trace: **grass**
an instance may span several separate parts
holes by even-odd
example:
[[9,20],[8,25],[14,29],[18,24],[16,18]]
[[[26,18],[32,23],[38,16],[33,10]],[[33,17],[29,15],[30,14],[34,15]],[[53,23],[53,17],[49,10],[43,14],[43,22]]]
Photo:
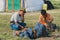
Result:
[[56,10],[58,8],[59,10],[60,6],[60,0],[50,0]]
[[[3,40],[31,40],[28,38],[23,38],[15,36],[15,38],[12,34],[12,30],[10,28],[10,22],[9,24],[11,15],[10,14],[8,15],[4,14],[6,15],[3,14],[0,14],[0,39]],[[33,12],[25,14],[25,23],[27,23],[27,27],[29,27],[34,28],[34,27],[36,24],[38,20],[40,12]],[[60,10],[59,12],[60,9],[55,9],[57,10],[50,10],[47,12],[54,16],[54,21],[52,22],[58,25],[56,26],[60,26]],[[56,38],[56,40],[60,40],[59,38]],[[58,31],[58,33],[59,33],[59,32]]]

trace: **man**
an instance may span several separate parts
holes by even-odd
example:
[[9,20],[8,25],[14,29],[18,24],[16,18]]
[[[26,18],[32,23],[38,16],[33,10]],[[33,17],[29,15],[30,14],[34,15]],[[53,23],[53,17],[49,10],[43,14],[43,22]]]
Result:
[[[39,23],[43,24],[44,26],[45,24],[46,29],[50,30],[52,25],[53,17],[49,14],[45,11],[47,10],[41,10],[41,14],[39,18]],[[54,26],[54,28],[55,28],[55,27]]]
[[[29,37],[30,39],[35,39],[43,36],[43,35],[46,34],[46,32],[44,33],[44,31],[46,31],[46,28],[44,27],[45,26],[39,23],[36,25],[35,28],[32,30],[32,28],[25,28],[22,30],[22,32],[18,32],[18,34],[17,35],[19,35],[20,37]],[[38,26],[37,25],[38,25]],[[36,27],[37,26],[37,27]]]
[[18,30],[21,30],[25,28],[26,24],[24,22],[24,16],[25,12],[22,8],[21,10],[18,11],[20,12],[14,13],[11,17],[10,24],[12,25],[10,25],[13,31],[14,29],[16,34],[18,33]]

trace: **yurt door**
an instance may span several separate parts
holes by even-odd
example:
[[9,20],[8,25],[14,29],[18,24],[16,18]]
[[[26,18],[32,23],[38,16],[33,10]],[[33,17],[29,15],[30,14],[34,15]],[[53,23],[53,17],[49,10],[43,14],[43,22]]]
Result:
[[8,10],[12,10],[13,9],[12,6],[12,0],[8,0]]
[[14,0],[14,10],[20,10],[20,0]]
[[8,10],[20,10],[20,4],[21,4],[20,0],[8,0]]

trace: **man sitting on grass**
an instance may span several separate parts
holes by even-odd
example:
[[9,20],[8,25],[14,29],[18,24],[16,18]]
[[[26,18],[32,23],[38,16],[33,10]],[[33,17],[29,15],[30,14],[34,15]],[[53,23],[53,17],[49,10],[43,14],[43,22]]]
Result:
[[52,24],[53,18],[51,15],[46,12],[46,10],[41,10],[41,13],[39,19],[39,23],[43,24],[44,26],[45,24],[46,29],[50,30],[51,29],[55,30],[56,29],[56,25],[54,24],[55,25]]
[[16,35],[19,31],[17,30],[21,30],[25,28],[26,24],[25,22],[24,24],[24,16],[25,12],[22,8],[21,10],[18,10],[20,11],[15,13],[11,16],[10,25],[13,31],[14,29],[15,33]]

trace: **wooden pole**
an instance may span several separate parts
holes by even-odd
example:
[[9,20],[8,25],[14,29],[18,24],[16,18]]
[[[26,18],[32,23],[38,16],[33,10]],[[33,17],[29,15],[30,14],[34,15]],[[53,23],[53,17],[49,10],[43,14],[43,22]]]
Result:
[[12,13],[14,10],[14,0],[12,0]]
[[21,0],[20,1],[20,10],[21,8]]
[[21,9],[22,7],[22,0],[20,0],[21,4]]
[[8,11],[8,0],[6,0],[6,11]]

